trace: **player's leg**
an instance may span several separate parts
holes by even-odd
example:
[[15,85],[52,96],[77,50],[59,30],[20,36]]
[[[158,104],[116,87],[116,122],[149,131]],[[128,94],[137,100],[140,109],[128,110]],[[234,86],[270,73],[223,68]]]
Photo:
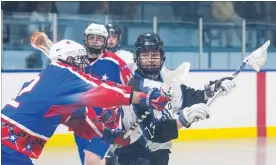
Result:
[[101,138],[97,137],[95,138],[94,138],[86,145],[85,152],[85,165],[101,165],[105,165],[105,159],[103,159],[109,148],[110,144],[105,143],[101,141]]
[[149,157],[151,153],[146,146],[146,142],[144,138],[142,137],[138,139],[138,140],[131,144],[127,146],[117,149],[116,153],[118,154],[118,163],[121,165],[149,165]]
[[8,147],[4,145],[1,145],[1,165],[33,165],[33,164],[30,158],[27,156],[12,149],[11,149]]
[[118,159],[117,155],[112,152],[108,152],[110,153],[106,153],[108,154],[104,157],[106,162],[106,165],[120,165],[118,163]]
[[150,157],[150,164],[166,165],[168,165],[169,161],[169,154],[171,153],[169,149],[162,149],[152,152],[151,153],[149,159]]
[[85,154],[84,152],[86,145],[89,141],[86,139],[80,137],[74,133],[75,143],[77,144],[79,155],[82,165],[84,165],[84,160]]
[[85,150],[85,158],[84,162],[86,162],[83,164],[88,165],[106,165],[106,163],[105,159],[103,159],[98,155],[87,150]]

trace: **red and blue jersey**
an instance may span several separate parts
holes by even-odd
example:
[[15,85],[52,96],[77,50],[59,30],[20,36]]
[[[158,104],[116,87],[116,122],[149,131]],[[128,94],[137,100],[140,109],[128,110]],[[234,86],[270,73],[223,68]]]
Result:
[[104,52],[99,58],[90,64],[91,65],[86,68],[86,73],[94,75],[101,76],[98,78],[100,78],[104,81],[108,80],[111,81],[125,85],[130,79],[132,75],[130,74],[132,74],[126,63],[120,58],[115,54],[111,52]]
[[[126,84],[127,84],[129,80],[132,76],[131,74],[132,74],[126,63],[120,58],[115,54],[111,52],[104,52],[98,59],[93,62],[85,69],[87,74],[90,74],[97,77],[103,81],[110,81],[125,85]],[[102,109],[100,108],[95,108],[94,106],[94,110],[95,110],[97,115],[101,117]],[[117,119],[116,125],[118,125],[119,120]],[[116,126],[112,126],[110,125],[108,126],[113,128]]]
[[[17,151],[25,154],[32,158],[38,158],[46,142],[53,134],[59,124],[61,124],[62,116],[73,112],[86,106],[101,107],[107,107],[123,105],[128,105],[130,102],[130,96],[132,91],[131,87],[119,86],[111,82],[107,82],[103,83],[102,81],[84,73],[75,68],[70,65],[59,62],[55,63],[52,63],[36,77],[31,81],[24,84],[17,97],[9,102],[2,110],[1,122],[2,144],[3,144]],[[107,101],[102,98],[108,96],[113,99]]]

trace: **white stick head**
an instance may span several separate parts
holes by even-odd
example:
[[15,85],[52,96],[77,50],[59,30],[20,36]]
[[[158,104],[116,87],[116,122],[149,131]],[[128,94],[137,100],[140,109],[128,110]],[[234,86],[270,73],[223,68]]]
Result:
[[262,66],[265,64],[267,55],[267,50],[270,44],[270,40],[269,40],[259,48],[254,51],[248,56],[245,58],[243,62],[245,62],[250,66],[256,71],[259,72]]
[[172,84],[174,82],[178,82],[182,84],[184,84],[189,72],[190,68],[190,63],[188,62],[183,62],[181,65],[174,70],[170,70],[165,67],[163,67],[161,71],[162,78],[163,78],[165,83],[170,84]]

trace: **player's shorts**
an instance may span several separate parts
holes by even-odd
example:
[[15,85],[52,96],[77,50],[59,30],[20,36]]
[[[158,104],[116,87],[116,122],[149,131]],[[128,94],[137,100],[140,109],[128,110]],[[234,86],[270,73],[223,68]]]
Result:
[[[124,165],[137,164],[138,162],[141,164],[149,164],[149,159],[148,155],[150,155],[150,151],[146,148],[146,143],[145,139],[141,137],[138,140],[131,144],[124,147],[120,148],[116,150],[116,154],[118,155],[118,160],[119,164]],[[141,161],[142,159],[142,163]]]
[[146,165],[150,164],[155,165],[168,165],[169,161],[169,154],[171,153],[169,149],[165,149],[154,151],[156,152],[152,152],[146,147],[146,143],[144,138],[142,137],[138,139],[138,140],[131,144],[125,147],[119,149],[115,152],[118,154],[118,160],[119,164],[124,165]]
[[78,147],[79,155],[83,165],[84,163],[84,150],[86,150],[98,155],[99,156],[102,158],[104,158],[105,155],[110,145],[110,144],[105,143],[101,141],[101,138],[97,137],[93,138],[90,143],[87,139],[79,137],[78,135],[74,134],[75,138],[75,141]]
[[169,154],[171,153],[169,149],[160,149],[162,150],[158,150],[154,152],[151,152],[150,157],[150,164],[166,165],[168,165],[169,161]]
[[80,138],[78,135],[74,134],[75,143],[77,144],[79,156],[81,161],[82,165],[84,165],[84,155],[85,157],[84,150],[87,143],[88,142],[90,142],[86,139]]
[[33,164],[30,158],[27,156],[8,147],[2,144],[1,147],[1,165],[33,165]]

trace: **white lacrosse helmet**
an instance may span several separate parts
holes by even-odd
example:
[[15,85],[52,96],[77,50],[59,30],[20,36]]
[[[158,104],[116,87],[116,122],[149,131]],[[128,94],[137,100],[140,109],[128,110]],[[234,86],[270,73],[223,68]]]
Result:
[[[108,34],[108,32],[105,26],[101,24],[98,24],[92,23],[85,29],[84,34],[84,45],[88,52],[94,54],[98,55],[99,54],[105,50],[107,42]],[[89,35],[91,35],[100,36],[104,38],[104,43],[100,48],[98,47],[89,46],[87,40]]]
[[57,62],[55,61],[61,60],[62,61],[78,67],[78,68],[83,69],[83,67],[87,66],[88,64],[87,56],[87,52],[85,48],[80,44],[74,41],[70,40],[62,40],[56,43],[51,47],[49,57],[52,62]]

